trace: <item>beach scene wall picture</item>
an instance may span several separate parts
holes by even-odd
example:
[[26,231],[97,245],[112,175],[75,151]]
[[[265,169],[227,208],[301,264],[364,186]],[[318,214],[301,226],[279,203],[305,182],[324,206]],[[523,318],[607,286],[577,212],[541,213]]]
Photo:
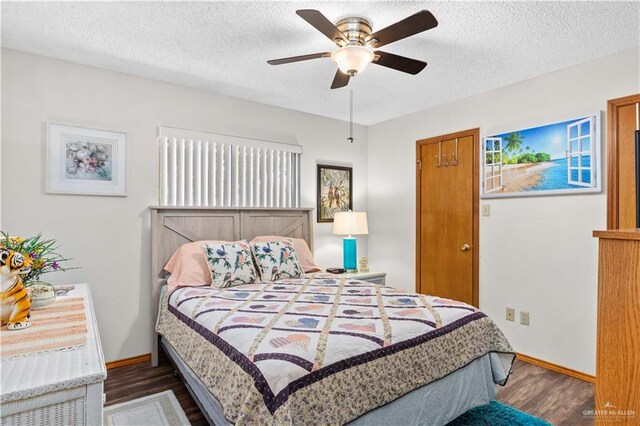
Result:
[[60,193],[90,195],[112,195],[121,196],[125,195],[125,152],[126,134],[121,132],[115,132],[71,126],[54,123],[48,123],[47,159],[47,193]]
[[591,192],[601,192],[599,163],[600,146],[598,114],[560,122],[497,134],[484,138],[482,157],[483,161],[483,198],[569,194]]

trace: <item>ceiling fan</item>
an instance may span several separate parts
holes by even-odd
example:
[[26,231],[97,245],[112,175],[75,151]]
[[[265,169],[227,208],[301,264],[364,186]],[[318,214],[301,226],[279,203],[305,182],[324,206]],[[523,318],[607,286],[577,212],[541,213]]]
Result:
[[365,19],[360,17],[349,17],[338,21],[335,25],[317,10],[309,9],[295,11],[302,18],[335,43],[338,47],[332,52],[324,52],[271,60],[267,61],[270,65],[277,65],[308,60],[329,57],[337,64],[338,68],[331,86],[334,89],[346,86],[350,78],[362,72],[369,63],[380,65],[414,75],[422,71],[427,66],[425,62],[389,53],[375,49],[394,42],[430,29],[439,25],[432,13],[427,10],[423,10],[376,32],[372,32],[371,24]]

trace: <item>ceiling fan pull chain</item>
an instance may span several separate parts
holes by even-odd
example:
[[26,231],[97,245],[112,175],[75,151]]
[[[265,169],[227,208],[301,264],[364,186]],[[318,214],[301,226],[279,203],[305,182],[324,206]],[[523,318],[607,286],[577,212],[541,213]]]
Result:
[[350,89],[350,135],[351,136],[346,139],[352,143],[354,142],[353,131],[353,91],[354,90]]

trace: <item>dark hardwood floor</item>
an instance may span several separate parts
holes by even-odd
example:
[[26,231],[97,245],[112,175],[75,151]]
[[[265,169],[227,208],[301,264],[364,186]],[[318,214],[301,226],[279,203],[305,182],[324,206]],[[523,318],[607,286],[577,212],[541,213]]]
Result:
[[105,383],[106,405],[116,404],[171,389],[181,405],[191,424],[195,426],[209,425],[185,386],[179,377],[174,376],[174,369],[169,359],[164,352],[160,351],[159,358],[159,364],[156,368],[147,363],[140,363],[108,370]]
[[522,411],[543,419],[555,425],[570,426],[593,425],[595,420],[583,415],[584,410],[592,410],[594,406],[594,385],[590,383],[531,364],[516,359],[512,373],[505,387],[500,388],[496,399]]
[[[518,409],[544,419],[555,425],[562,426],[593,425],[593,420],[585,417],[582,411],[593,409],[594,397],[594,388],[592,384],[521,361],[516,361],[507,385],[499,390],[497,399]],[[172,389],[193,426],[206,425],[206,421],[180,378],[173,376],[173,367],[165,354],[161,352],[159,366],[154,368],[145,363],[110,369],[105,383],[106,405],[115,404]]]

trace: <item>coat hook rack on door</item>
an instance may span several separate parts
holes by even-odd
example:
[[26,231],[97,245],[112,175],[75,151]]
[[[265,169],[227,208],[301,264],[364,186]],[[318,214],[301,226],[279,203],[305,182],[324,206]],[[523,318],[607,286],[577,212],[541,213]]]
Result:
[[455,151],[451,155],[451,159],[447,161],[447,154],[442,152],[442,141],[438,141],[438,153],[435,157],[435,163],[436,167],[458,166],[458,137],[455,140]]

